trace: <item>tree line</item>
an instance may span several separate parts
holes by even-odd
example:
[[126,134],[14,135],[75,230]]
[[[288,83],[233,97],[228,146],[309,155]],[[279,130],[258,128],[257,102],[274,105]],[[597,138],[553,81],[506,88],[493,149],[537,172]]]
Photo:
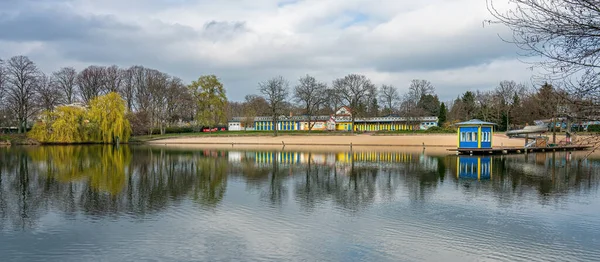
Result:
[[165,133],[167,128],[180,126],[184,123],[190,123],[194,126],[213,127],[226,124],[233,117],[241,117],[245,127],[253,127],[255,116],[271,116],[276,123],[282,115],[303,115],[307,117],[310,131],[315,125],[314,117],[320,115],[333,115],[340,106],[349,106],[353,124],[357,117],[370,117],[395,115],[406,117],[409,123],[418,124],[418,116],[438,116],[440,126],[474,118],[497,123],[502,131],[518,125],[532,124],[535,120],[567,115],[576,116],[581,120],[585,114],[580,105],[588,105],[594,102],[570,95],[565,90],[555,88],[548,83],[538,89],[508,80],[500,82],[494,89],[486,91],[468,91],[452,101],[441,102],[432,83],[423,79],[414,79],[409,83],[407,92],[402,95],[396,86],[385,84],[377,87],[366,75],[350,74],[334,80],[329,84],[310,75],[301,76],[293,87],[282,75],[257,83],[258,94],[246,95],[243,102],[228,101],[223,84],[216,75],[204,75],[187,85],[179,78],[157,70],[138,65],[127,67],[90,65],[79,72],[72,67],[64,67],[48,75],[43,72],[27,56],[16,56],[4,61],[0,60],[0,113],[0,126],[17,126],[20,133],[27,129],[27,124],[43,111],[51,111],[60,105],[77,103],[86,104],[101,95],[114,92],[120,95],[125,102],[127,114],[134,135],[157,133]]
[[[19,133],[24,133],[32,121],[43,112],[52,112],[57,106],[77,104],[86,105],[96,97],[115,92],[125,101],[127,115],[135,135],[152,133],[154,129],[163,134],[168,126],[174,126],[181,122],[199,121],[203,124],[212,124],[218,112],[225,112],[226,99],[223,87],[214,75],[202,76],[187,86],[181,79],[158,70],[137,65],[122,69],[116,65],[108,66],[91,65],[78,72],[74,67],[64,67],[49,74],[42,72],[35,63],[25,56],[15,56],[5,61],[0,58],[0,127],[16,126]],[[213,107],[206,107],[207,102],[222,107],[217,110]],[[215,122],[224,123],[224,115]],[[209,117],[205,112],[212,112]]]
[[[407,93],[402,96],[396,87],[392,85],[385,85],[377,86],[366,76],[358,74],[351,74],[333,80],[331,84],[317,80],[314,76],[306,75],[299,78],[296,85],[291,86],[290,81],[281,76],[277,76],[259,83],[258,87],[259,95],[254,94],[246,95],[244,102],[230,102],[228,106],[228,117],[242,117],[242,124],[246,127],[253,127],[253,121],[255,116],[271,116],[274,122],[278,122],[281,116],[294,115],[302,115],[307,118],[309,132],[315,126],[315,116],[324,115],[334,115],[341,106],[347,106],[350,111],[353,127],[356,118],[365,117],[390,116],[404,116],[416,123],[418,117],[427,116],[440,116],[440,112],[444,113],[448,110],[435,93],[435,88],[429,81],[416,79],[411,82]],[[274,134],[277,135],[277,128],[274,124]]]

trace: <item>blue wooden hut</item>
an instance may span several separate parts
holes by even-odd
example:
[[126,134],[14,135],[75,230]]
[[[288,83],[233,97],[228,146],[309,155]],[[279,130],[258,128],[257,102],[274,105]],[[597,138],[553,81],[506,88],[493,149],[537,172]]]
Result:
[[482,121],[478,119],[474,119],[464,122],[457,123],[454,125],[458,126],[458,149],[492,149],[493,126],[497,124],[494,123]]

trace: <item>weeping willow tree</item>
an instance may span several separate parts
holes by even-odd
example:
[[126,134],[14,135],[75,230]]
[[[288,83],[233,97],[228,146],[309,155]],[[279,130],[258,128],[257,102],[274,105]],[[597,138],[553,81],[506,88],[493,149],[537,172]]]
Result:
[[105,143],[113,143],[121,141],[128,142],[131,132],[130,124],[126,117],[126,112],[125,101],[116,92],[112,92],[106,95],[97,97],[90,102],[90,108],[88,115],[91,124],[95,125],[95,131],[92,135],[93,140]]
[[82,108],[71,106],[61,106],[52,111],[47,111],[42,114],[42,120],[35,125],[30,133],[30,137],[42,142],[73,143],[86,142],[87,134],[88,133],[85,127],[84,122],[86,118],[86,111]]
[[125,103],[117,93],[112,92],[106,95],[97,97],[92,100],[87,108],[72,106],[62,106],[58,107],[53,111],[46,111],[41,114],[41,119],[34,126],[28,136],[43,143],[105,143],[128,142],[131,132],[130,124],[125,115]]

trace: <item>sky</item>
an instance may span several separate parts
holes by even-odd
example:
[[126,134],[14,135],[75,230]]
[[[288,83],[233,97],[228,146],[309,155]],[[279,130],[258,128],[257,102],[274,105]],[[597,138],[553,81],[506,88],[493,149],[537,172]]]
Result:
[[501,40],[500,36],[510,36],[510,31],[501,25],[484,24],[484,20],[491,19],[484,0],[192,0],[0,0],[0,58],[7,59],[16,55],[27,55],[47,74],[64,66],[72,66],[79,70],[91,65],[117,65],[123,67],[139,65],[160,70],[189,82],[207,74],[215,74],[222,80],[229,100],[240,101],[248,94],[258,94],[258,82],[280,75],[288,79],[292,87],[307,73],[329,84],[335,79],[353,73],[366,75],[376,85],[388,84],[397,87],[401,93],[407,92],[411,79],[427,79],[433,84],[442,101],[451,100],[468,90],[491,90],[502,80],[512,80],[527,84],[531,83],[532,71],[519,55],[516,47]]

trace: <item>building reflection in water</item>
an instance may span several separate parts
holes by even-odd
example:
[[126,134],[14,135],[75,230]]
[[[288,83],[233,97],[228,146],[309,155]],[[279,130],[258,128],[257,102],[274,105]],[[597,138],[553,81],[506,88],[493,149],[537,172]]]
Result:
[[276,161],[280,164],[310,164],[324,165],[347,164],[358,161],[363,162],[381,162],[404,163],[411,162],[414,154],[402,152],[364,152],[366,151],[352,152],[324,153],[306,152],[289,152],[281,151],[277,152],[271,151],[246,152],[238,151],[229,151],[228,153],[230,162],[241,162],[247,159],[252,159],[258,164],[270,164]]
[[457,156],[456,163],[457,161],[456,176],[457,178],[470,179],[484,180],[488,180],[492,178],[493,168],[492,170],[493,165],[492,156]]

